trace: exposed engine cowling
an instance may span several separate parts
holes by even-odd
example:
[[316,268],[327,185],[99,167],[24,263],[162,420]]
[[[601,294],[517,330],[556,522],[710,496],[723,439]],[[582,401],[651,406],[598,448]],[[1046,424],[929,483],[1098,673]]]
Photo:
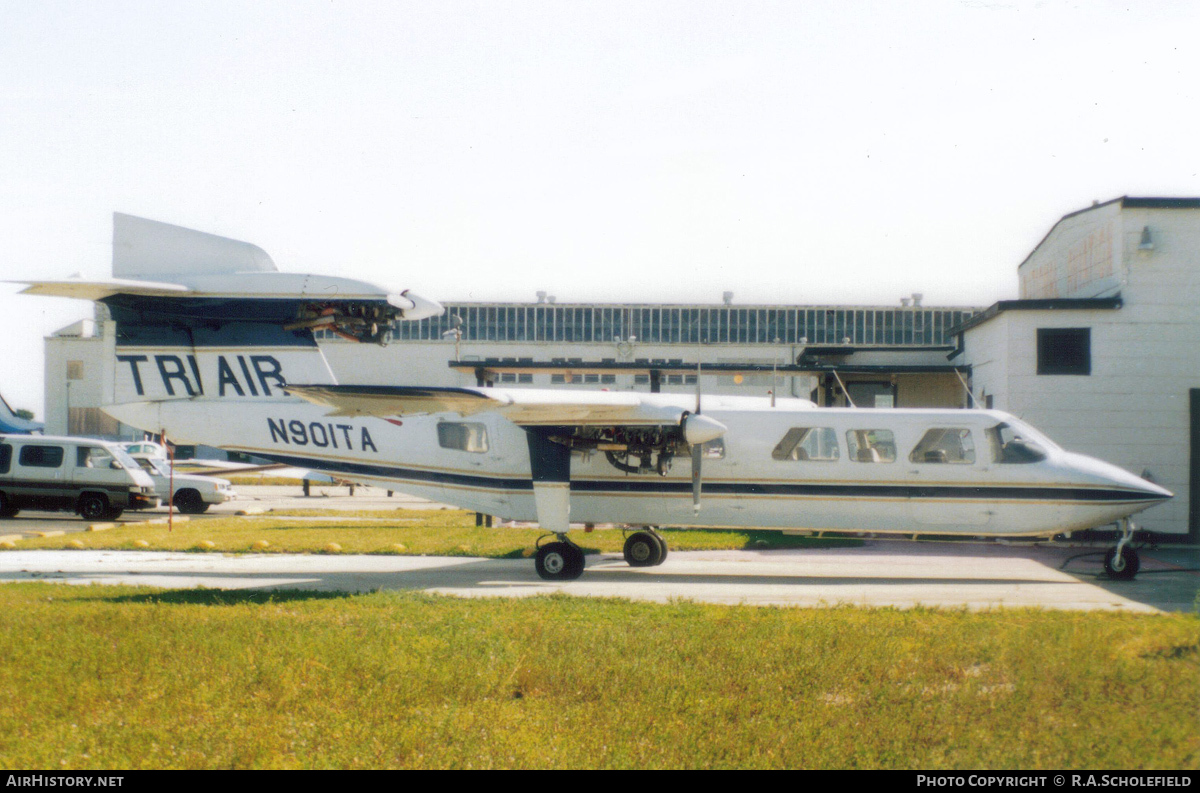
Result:
[[724,424],[708,417],[684,412],[678,425],[587,427],[579,427],[571,436],[557,436],[552,439],[575,450],[604,452],[606,460],[616,469],[631,474],[657,474],[664,477],[669,471],[673,460],[677,455],[688,456],[690,448],[721,437],[727,430]]
[[345,339],[365,343],[375,343],[385,347],[390,339],[390,326],[392,321],[403,316],[402,309],[383,301],[338,301],[334,302],[317,302],[302,304],[298,310],[297,320],[285,326],[285,330],[305,329],[318,330],[328,330]]

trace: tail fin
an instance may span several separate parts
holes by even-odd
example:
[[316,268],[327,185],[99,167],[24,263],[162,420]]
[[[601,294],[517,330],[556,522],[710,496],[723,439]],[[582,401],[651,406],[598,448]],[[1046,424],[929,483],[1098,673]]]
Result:
[[43,423],[22,418],[16,415],[4,398],[0,395],[0,433],[13,434],[29,434],[42,432]]
[[277,272],[278,268],[268,254],[256,245],[122,213],[114,213],[112,275],[116,278],[169,282],[175,277],[198,273],[223,274],[258,272]]
[[116,327],[106,340],[112,379],[104,385],[107,405],[159,403],[180,400],[252,400],[291,399],[282,390],[286,383],[335,384],[335,378],[314,338],[315,329],[327,329],[352,341],[386,343],[391,323],[398,319],[418,319],[439,314],[443,307],[408,291],[396,293],[370,283],[345,278],[280,272],[265,251],[255,245],[118,213],[114,215],[113,278],[99,281],[66,280],[31,283],[25,293],[90,298],[106,306]]

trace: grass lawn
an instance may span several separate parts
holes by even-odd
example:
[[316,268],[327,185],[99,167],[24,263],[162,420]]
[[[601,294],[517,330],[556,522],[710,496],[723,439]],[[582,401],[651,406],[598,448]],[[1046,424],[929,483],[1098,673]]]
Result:
[[312,592],[180,591],[22,583],[0,586],[0,768],[273,767],[714,767],[1020,769],[1196,768],[1200,761],[1200,619],[1195,615],[1144,616],[1019,610],[980,613],[916,610],[784,609],[566,598],[460,600],[401,591],[352,596]]
[[[537,539],[546,533],[538,528],[486,528],[474,526],[474,513],[456,510],[395,510],[358,512],[298,510],[262,516],[196,519],[176,524],[171,532],[165,524],[143,525],[128,524],[101,532],[79,532],[57,537],[21,540],[15,546],[20,549],[71,548],[75,542],[88,549],[144,549],[228,552],[296,552],[327,553],[330,542],[339,545],[341,553],[360,553],[502,557],[531,556]],[[672,550],[814,547],[848,547],[862,545],[860,540],[841,538],[817,538],[787,535],[774,531],[667,530],[663,534]],[[572,531],[570,537],[588,553],[621,552],[624,538],[618,530]],[[269,544],[265,549],[253,547],[262,540]]]

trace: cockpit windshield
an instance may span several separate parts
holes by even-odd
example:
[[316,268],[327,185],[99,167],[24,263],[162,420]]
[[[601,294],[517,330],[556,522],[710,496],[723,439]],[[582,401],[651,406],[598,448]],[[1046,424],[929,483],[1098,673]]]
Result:
[[1057,445],[1031,427],[1016,420],[1002,422],[986,431],[991,448],[993,461],[1002,464],[1022,464],[1039,462],[1046,459],[1048,450],[1057,449]]

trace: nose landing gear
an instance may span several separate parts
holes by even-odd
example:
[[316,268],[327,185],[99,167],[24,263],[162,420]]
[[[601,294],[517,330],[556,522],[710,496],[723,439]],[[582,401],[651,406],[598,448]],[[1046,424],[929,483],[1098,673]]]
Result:
[[1121,538],[1116,546],[1106,552],[1104,560],[1104,569],[1109,578],[1115,580],[1132,580],[1140,568],[1140,560],[1136,549],[1129,544],[1137,527],[1126,517],[1120,521]]

